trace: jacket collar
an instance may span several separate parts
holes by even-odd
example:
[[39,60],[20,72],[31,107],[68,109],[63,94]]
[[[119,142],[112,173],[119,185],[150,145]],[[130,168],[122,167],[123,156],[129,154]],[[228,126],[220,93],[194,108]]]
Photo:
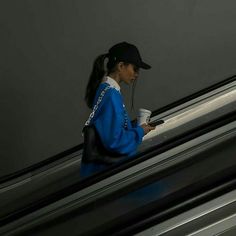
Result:
[[108,76],[105,76],[103,80],[103,82],[107,83],[112,87],[113,87],[120,92],[120,87],[118,83],[112,78]]

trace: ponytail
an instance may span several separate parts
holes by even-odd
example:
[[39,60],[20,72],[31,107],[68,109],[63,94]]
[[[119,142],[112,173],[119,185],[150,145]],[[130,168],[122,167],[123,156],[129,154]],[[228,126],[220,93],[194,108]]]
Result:
[[86,88],[85,99],[87,106],[92,109],[93,103],[96,93],[96,91],[103,78],[105,74],[104,63],[105,59],[107,56],[107,54],[102,54],[95,59],[93,66],[92,71],[90,75],[88,83]]

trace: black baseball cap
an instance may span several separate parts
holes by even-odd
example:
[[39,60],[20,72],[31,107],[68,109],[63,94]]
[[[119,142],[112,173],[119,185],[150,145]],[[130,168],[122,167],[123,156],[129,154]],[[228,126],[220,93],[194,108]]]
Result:
[[108,56],[109,60],[120,61],[130,63],[135,65],[140,68],[146,69],[150,69],[151,67],[151,66],[143,62],[139,52],[136,46],[132,44],[130,44],[126,42],[123,42],[119,43],[110,48],[109,51]]

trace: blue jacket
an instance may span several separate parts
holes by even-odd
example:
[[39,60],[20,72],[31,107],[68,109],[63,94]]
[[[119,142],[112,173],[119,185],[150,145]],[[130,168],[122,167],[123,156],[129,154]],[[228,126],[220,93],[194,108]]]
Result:
[[[131,123],[130,119],[125,109],[123,99],[119,91],[114,88],[109,88],[106,92],[93,118],[89,124],[94,124],[98,132],[102,142],[107,149],[118,153],[126,155],[130,157],[136,154],[138,145],[142,142],[142,139],[144,135],[144,131],[142,127],[138,126],[133,127]],[[104,170],[108,167],[104,164],[92,163],[85,163],[81,162],[80,171],[80,176],[83,178],[90,176],[90,175],[100,171]],[[97,103],[98,98],[105,87],[110,85],[107,83],[101,83],[97,90],[93,106]],[[125,128],[125,117],[127,117],[127,128]]]
[[[111,151],[130,156],[132,156],[136,153],[138,145],[142,142],[142,139],[144,135],[144,131],[141,126],[137,126],[133,127],[131,123],[130,119],[125,108],[123,99],[119,91],[114,88],[109,88],[106,92],[92,120],[91,119],[91,124],[94,124],[98,132],[102,142],[107,149]],[[97,103],[98,98],[105,87],[110,85],[107,83],[101,83],[97,90],[93,106]],[[127,128],[125,128],[125,117],[127,117]]]

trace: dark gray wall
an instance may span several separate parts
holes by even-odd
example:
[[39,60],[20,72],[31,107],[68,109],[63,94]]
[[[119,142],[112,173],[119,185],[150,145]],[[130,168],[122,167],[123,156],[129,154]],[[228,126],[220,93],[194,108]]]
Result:
[[[236,60],[236,0],[146,0],[127,0],[123,1],[101,0],[97,1],[55,0],[1,0],[0,5],[0,104],[1,108],[0,175],[4,175],[31,165],[78,144],[82,142],[81,130],[89,112],[83,100],[85,88],[94,58],[99,54],[107,52],[108,48],[114,44],[123,40],[136,44],[139,48],[144,59],[153,66],[152,70],[141,72],[140,77],[136,90],[136,109],[142,107],[153,110],[168,104],[224,79],[236,72],[235,64]],[[130,87],[122,86],[123,92],[129,108]],[[130,112],[131,117],[135,117],[135,112]]]

